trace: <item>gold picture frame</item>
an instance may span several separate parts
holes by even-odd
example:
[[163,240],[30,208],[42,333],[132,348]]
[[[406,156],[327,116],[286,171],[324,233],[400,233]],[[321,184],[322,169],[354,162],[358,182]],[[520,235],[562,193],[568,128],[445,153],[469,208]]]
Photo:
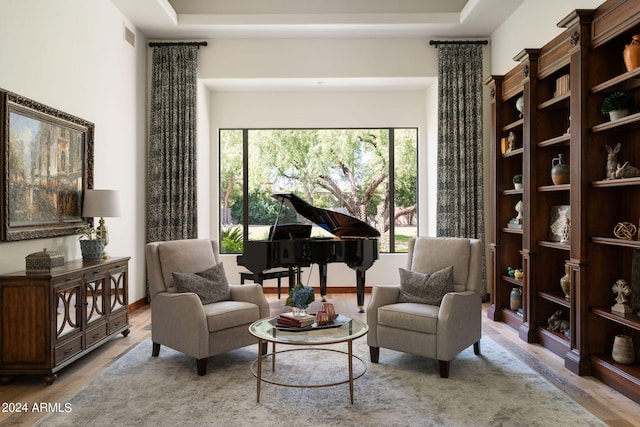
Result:
[[1,213],[0,240],[9,241],[43,238],[74,234],[87,222],[82,217],[82,198],[84,190],[93,187],[93,159],[94,123],[66,113],[8,91],[0,90],[0,116],[2,120],[0,127],[0,159],[4,170],[0,177],[2,190],[0,194]]

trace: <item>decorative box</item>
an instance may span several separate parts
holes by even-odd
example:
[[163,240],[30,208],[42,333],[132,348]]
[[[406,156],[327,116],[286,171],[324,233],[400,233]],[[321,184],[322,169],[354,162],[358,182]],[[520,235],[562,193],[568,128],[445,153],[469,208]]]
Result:
[[45,247],[43,251],[30,254],[26,256],[26,273],[43,273],[48,272],[53,268],[62,266],[64,263],[64,258],[63,254],[53,251],[48,251]]

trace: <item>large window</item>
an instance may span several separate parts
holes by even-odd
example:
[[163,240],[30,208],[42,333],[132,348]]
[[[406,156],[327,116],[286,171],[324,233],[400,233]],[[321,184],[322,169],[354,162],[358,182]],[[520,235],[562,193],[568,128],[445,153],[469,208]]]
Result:
[[[267,240],[270,226],[276,223],[308,222],[288,209],[280,210],[280,204],[269,195],[278,192],[291,192],[315,207],[334,210],[360,219],[378,230],[381,235],[379,248],[383,252],[406,252],[408,240],[417,234],[417,128],[384,128],[380,129],[230,129],[220,130],[220,201],[221,253],[242,253],[243,240]],[[313,227],[312,237],[329,235],[318,227]]]

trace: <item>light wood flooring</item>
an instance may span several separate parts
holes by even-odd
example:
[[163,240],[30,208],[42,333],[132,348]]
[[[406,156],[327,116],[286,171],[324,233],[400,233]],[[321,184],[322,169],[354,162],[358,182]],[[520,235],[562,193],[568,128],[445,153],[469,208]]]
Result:
[[[564,368],[562,359],[540,346],[526,343],[518,338],[516,331],[502,323],[489,320],[486,316],[486,303],[483,313],[483,335],[490,337],[540,373],[608,425],[617,427],[628,426],[640,426],[640,405],[620,394],[592,377],[579,377]],[[130,349],[150,336],[150,306],[144,306],[130,314],[131,332],[127,338],[119,336],[58,373],[58,379],[50,386],[46,386],[40,376],[29,376],[17,377],[8,385],[0,386],[0,403],[9,402],[26,402],[30,407],[35,403],[63,403]],[[328,300],[334,304],[337,312],[365,320],[365,314],[358,313],[354,293],[328,294]],[[14,413],[0,412],[0,426],[30,426],[45,414],[40,413]],[[284,299],[278,300],[276,295],[268,293],[267,297],[274,315],[286,310],[284,306]],[[455,360],[452,364],[452,374],[455,375]],[[316,301],[310,309],[312,313],[315,309]],[[365,307],[370,295],[366,294]]]

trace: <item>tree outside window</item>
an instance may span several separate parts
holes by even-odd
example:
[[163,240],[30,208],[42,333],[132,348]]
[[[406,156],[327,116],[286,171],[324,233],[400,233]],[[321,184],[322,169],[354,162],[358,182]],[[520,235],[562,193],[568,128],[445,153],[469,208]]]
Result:
[[[221,252],[242,253],[242,242],[245,237],[249,240],[267,240],[269,227],[278,219],[278,223],[307,222],[305,218],[297,218],[295,213],[286,208],[281,211],[279,203],[269,195],[278,192],[291,192],[315,207],[334,210],[358,218],[380,231],[380,251],[385,252],[404,252],[409,239],[417,234],[417,128],[383,129],[236,129],[220,131],[220,150]],[[318,227],[313,227],[312,237],[326,237],[330,235]],[[244,211],[248,218],[244,222]]]

